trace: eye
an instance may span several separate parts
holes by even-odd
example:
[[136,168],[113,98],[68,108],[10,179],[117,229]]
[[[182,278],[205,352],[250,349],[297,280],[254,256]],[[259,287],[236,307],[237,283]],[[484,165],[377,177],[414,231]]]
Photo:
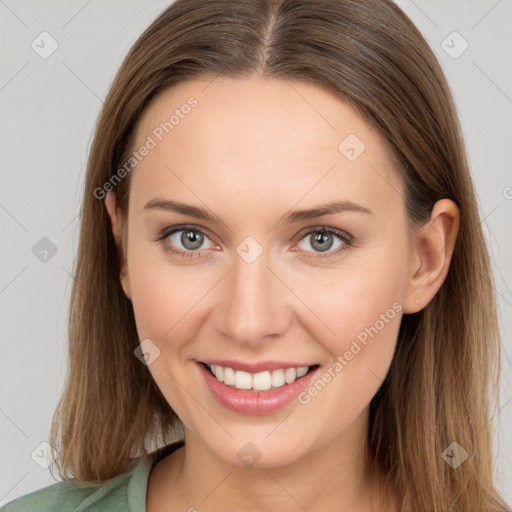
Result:
[[[352,237],[346,233],[335,228],[321,226],[308,231],[300,240],[298,245],[301,250],[308,252],[320,253],[321,254],[316,254],[312,257],[328,257],[338,253],[350,247],[352,241]],[[308,246],[313,248],[313,251],[309,251]]]
[[[203,255],[201,249],[217,249],[220,247],[212,242],[204,230],[192,225],[167,228],[162,231],[157,241],[161,243],[166,251],[184,258],[200,257]],[[311,257],[317,258],[330,257],[339,253],[351,246],[352,242],[352,237],[346,233],[335,228],[322,226],[318,226],[300,235],[300,239],[298,245],[299,249],[307,253],[315,253]],[[211,247],[203,247],[206,241],[210,241]],[[314,250],[309,250],[308,245]]]
[[[205,241],[209,239],[206,233],[200,229],[194,226],[178,226],[173,228],[168,228],[162,232],[157,241],[161,242],[165,250],[173,254],[189,258],[201,256],[201,251],[197,250],[202,247]],[[204,249],[208,249],[208,247],[203,247]]]

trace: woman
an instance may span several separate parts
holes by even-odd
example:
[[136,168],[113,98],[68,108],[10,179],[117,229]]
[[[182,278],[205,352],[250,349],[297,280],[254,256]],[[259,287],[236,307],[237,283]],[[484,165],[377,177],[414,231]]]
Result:
[[[412,23],[392,1],[321,0],[237,1],[178,0],[159,16],[133,46],[116,77],[101,113],[88,163],[80,241],[70,313],[70,375],[54,420],[51,445],[56,446],[61,482],[11,502],[4,510],[120,510],[162,512],[178,510],[439,511],[510,511],[493,486],[489,393],[499,352],[499,337],[489,264],[458,120],[449,88],[434,54]],[[181,426],[185,439],[170,443]]]

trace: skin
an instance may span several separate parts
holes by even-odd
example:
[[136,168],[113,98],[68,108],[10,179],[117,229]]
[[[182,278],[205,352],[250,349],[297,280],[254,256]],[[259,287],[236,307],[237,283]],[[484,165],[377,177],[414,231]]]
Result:
[[[108,192],[105,202],[119,250],[123,251],[122,286],[133,305],[140,340],[151,339],[161,352],[148,368],[166,399],[184,423],[186,446],[155,465],[148,482],[147,510],[251,511],[272,510],[345,511],[398,510],[394,490],[384,503],[382,485],[363,471],[363,446],[368,427],[369,404],[382,382],[392,361],[402,314],[419,311],[433,298],[446,277],[458,228],[459,212],[454,202],[444,199],[434,205],[430,222],[414,231],[408,228],[401,181],[386,154],[384,138],[345,103],[317,86],[253,76],[241,79],[203,77],[164,90],[145,110],[137,126],[137,146],[192,95],[199,103],[132,171],[127,217],[116,206],[115,192]],[[220,359],[296,361],[320,365],[325,372],[367,326],[371,326],[397,302],[404,308],[306,405],[295,401],[273,414],[254,416],[233,412],[220,405],[208,390],[197,368],[197,360]],[[157,239],[165,228],[189,223],[207,232],[199,256],[169,254]],[[304,209],[335,200],[351,201],[370,209],[371,213],[348,211],[283,225],[276,224],[289,210]],[[154,198],[176,200],[208,209],[222,221],[216,223],[161,209],[143,209]],[[324,226],[339,229],[353,236],[353,243],[334,255],[343,242],[334,234],[329,258],[319,250],[312,235]],[[367,147],[355,161],[349,161],[337,146],[350,134],[355,134]],[[254,262],[248,264],[235,250],[248,235],[254,238],[264,251]],[[236,454],[249,440],[263,455],[253,467],[245,467]],[[180,242],[181,232],[168,238],[168,246],[193,253]]]

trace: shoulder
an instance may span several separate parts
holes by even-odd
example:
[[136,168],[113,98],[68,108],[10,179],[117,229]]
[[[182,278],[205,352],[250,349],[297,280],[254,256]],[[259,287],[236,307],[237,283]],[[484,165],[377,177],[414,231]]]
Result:
[[99,485],[73,480],[61,481],[16,499],[1,508],[0,512],[73,512],[97,512],[101,511],[116,512],[146,512],[146,492],[150,473],[155,464],[165,457],[184,445],[184,441],[177,441],[158,449],[145,456],[132,460],[124,472]]
[[94,493],[95,488],[82,486],[72,481],[62,481],[38,490],[18,498],[5,505],[1,510],[3,512],[18,512],[33,511],[44,512],[54,510],[75,510],[90,494]]
[[61,481],[13,500],[2,508],[0,512],[53,512],[57,510],[64,512],[72,511],[79,512],[105,510],[113,512],[118,511],[143,512],[145,508],[145,498],[147,482],[152,463],[153,457],[149,455],[134,462],[126,472],[106,481],[99,485],[71,480]]

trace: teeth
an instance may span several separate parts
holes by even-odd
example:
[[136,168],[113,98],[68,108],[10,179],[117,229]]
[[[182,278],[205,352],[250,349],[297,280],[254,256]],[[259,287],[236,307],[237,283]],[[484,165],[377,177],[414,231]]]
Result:
[[224,368],[220,366],[215,366],[214,374],[220,382],[223,382],[224,380]]
[[304,367],[280,369],[272,371],[264,371],[254,374],[247,372],[217,365],[209,365],[212,374],[221,382],[241,390],[246,390],[265,391],[274,388],[293,383],[296,379],[305,376],[310,367]]
[[285,370],[285,375],[284,373],[286,383],[289,384],[295,381],[297,377],[297,372],[295,368],[289,368]]
[[271,389],[271,375],[269,371],[265,371],[253,375],[252,380],[252,386],[254,390],[263,391]]
[[235,374],[235,384],[234,384],[237,389],[242,389],[247,390],[252,388],[252,376],[250,373],[243,371],[236,371]]
[[226,384],[229,386],[234,386],[235,384],[235,370],[232,369],[234,368],[224,368],[224,384]]
[[301,367],[297,368],[297,378],[299,378],[303,376],[307,373],[308,369],[308,367]]
[[233,369],[229,368],[224,368],[224,383],[227,385],[234,385],[235,383],[235,372]]
[[284,385],[285,383],[285,379],[284,370],[280,369],[273,371],[271,377],[271,383],[272,387],[276,388]]

